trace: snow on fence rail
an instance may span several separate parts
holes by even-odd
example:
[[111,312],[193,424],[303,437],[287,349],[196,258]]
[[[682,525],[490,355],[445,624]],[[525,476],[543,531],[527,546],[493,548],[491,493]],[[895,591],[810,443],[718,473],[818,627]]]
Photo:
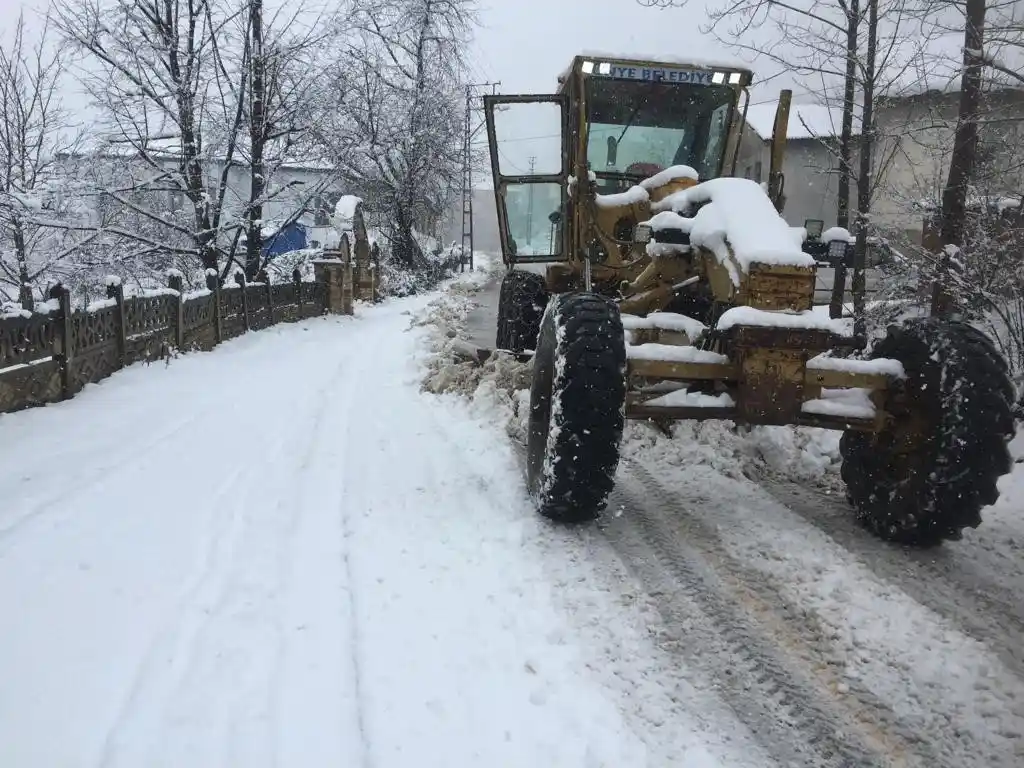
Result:
[[312,282],[302,282],[297,273],[289,283],[247,283],[238,275],[234,287],[221,287],[214,277],[211,289],[185,295],[180,276],[171,274],[168,288],[127,299],[118,280],[112,279],[107,286],[110,300],[93,309],[72,311],[69,291],[57,288],[46,312],[18,312],[0,317],[0,414],[71,398],[89,383],[97,382],[129,364],[166,357],[170,350],[209,350],[223,341],[282,322],[292,322],[332,312],[351,313],[353,275],[349,264],[327,260],[317,263],[317,278]]

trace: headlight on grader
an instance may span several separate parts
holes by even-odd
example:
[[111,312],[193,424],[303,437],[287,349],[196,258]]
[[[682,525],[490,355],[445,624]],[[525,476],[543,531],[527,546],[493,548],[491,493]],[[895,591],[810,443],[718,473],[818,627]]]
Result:
[[653,231],[651,226],[647,224],[639,224],[634,228],[633,241],[637,243],[647,243],[651,241],[653,235]]

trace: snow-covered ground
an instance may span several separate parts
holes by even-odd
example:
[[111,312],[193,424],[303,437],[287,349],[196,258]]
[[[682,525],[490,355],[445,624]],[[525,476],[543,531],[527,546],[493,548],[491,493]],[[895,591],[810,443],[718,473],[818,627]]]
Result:
[[837,491],[835,434],[813,430],[765,429],[743,432],[722,424],[679,424],[673,439],[631,424],[611,510],[599,525],[568,529],[544,523],[530,510],[519,468],[529,366],[495,357],[482,367],[456,361],[468,347],[461,339],[494,277],[482,266],[434,294],[359,309],[355,318],[323,318],[246,335],[209,352],[128,368],[66,403],[0,417],[0,725],[0,767],[415,766],[634,766],[700,768],[802,766],[923,766],[1006,768],[1024,763],[1024,525],[1021,514],[1024,471],[1005,478],[1006,494],[965,541],[923,554],[885,546],[857,530]]
[[[493,766],[760,766],[773,764],[741,721],[706,684],[700,686],[655,641],[656,612],[622,567],[588,558],[585,538],[543,524],[530,513],[512,444],[490,408],[421,391],[429,338],[437,338],[435,295],[359,308],[356,318],[326,318],[275,327],[162,365],[130,367],[65,403],[0,417],[0,702],[0,765],[22,768],[122,767]],[[481,271],[452,288],[451,296],[467,296],[487,275]]]
[[[881,543],[859,528],[844,500],[838,470],[838,433],[813,429],[770,428],[736,429],[731,424],[682,422],[669,438],[642,424],[628,424],[617,485],[604,521],[578,534],[593,562],[625,567],[637,592],[648,597],[658,612],[657,631],[663,649],[671,649],[689,681],[707,680],[779,764],[824,765],[1024,766],[1024,553],[1024,462],[1002,480],[1003,497],[983,513],[984,525],[937,550],[911,551]],[[459,335],[473,332],[479,312],[471,298],[448,295],[434,313],[454,331],[436,338],[428,385],[436,391],[461,392],[476,410],[503,424],[514,446],[524,441],[530,366],[501,356],[479,366],[458,361]],[[1024,459],[1024,434],[1014,443],[1015,453]]]

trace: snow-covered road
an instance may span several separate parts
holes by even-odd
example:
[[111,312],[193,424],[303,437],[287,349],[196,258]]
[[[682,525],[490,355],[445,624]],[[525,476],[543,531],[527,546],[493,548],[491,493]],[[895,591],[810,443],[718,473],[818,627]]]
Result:
[[[674,440],[631,425],[609,512],[598,524],[567,529],[546,524],[531,512],[520,475],[524,365],[497,357],[481,368],[449,360],[473,304],[494,297],[475,274],[446,293],[362,308],[356,318],[323,318],[249,334],[212,351],[125,370],[66,403],[0,417],[0,766],[23,768],[499,767],[810,768],[1016,768],[1024,763],[1024,472],[1006,479],[1007,494],[964,541],[922,554],[885,546],[855,528],[843,503],[828,496],[828,439],[776,429],[743,434],[724,425],[679,424]],[[422,381],[462,394],[421,393]]]
[[420,393],[423,328],[409,328],[428,297],[363,309],[357,318],[323,318],[247,335],[208,353],[127,369],[66,403],[0,417],[0,765],[21,768],[141,768],[473,766],[764,766],[769,758],[717,696],[690,687],[674,660],[660,651],[647,630],[653,615],[623,570],[591,561],[576,534],[545,527],[529,510],[513,450],[499,424],[460,400]]

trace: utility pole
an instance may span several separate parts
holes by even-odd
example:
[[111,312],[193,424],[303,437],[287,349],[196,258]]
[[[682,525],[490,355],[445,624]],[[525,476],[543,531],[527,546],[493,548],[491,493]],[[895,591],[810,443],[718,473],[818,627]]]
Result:
[[481,127],[482,123],[473,128],[473,113],[480,108],[473,105],[474,89],[490,87],[495,94],[500,82],[468,84],[466,88],[466,100],[464,134],[463,162],[462,209],[462,236],[461,245],[463,257],[461,263],[461,268],[464,272],[467,252],[470,269],[474,268],[473,198],[472,144],[474,135]]
[[[527,244],[532,245],[532,235],[534,204],[534,191],[536,184],[528,184],[528,201],[526,222],[527,236]],[[536,159],[536,155],[529,158],[529,175],[534,175]]]

